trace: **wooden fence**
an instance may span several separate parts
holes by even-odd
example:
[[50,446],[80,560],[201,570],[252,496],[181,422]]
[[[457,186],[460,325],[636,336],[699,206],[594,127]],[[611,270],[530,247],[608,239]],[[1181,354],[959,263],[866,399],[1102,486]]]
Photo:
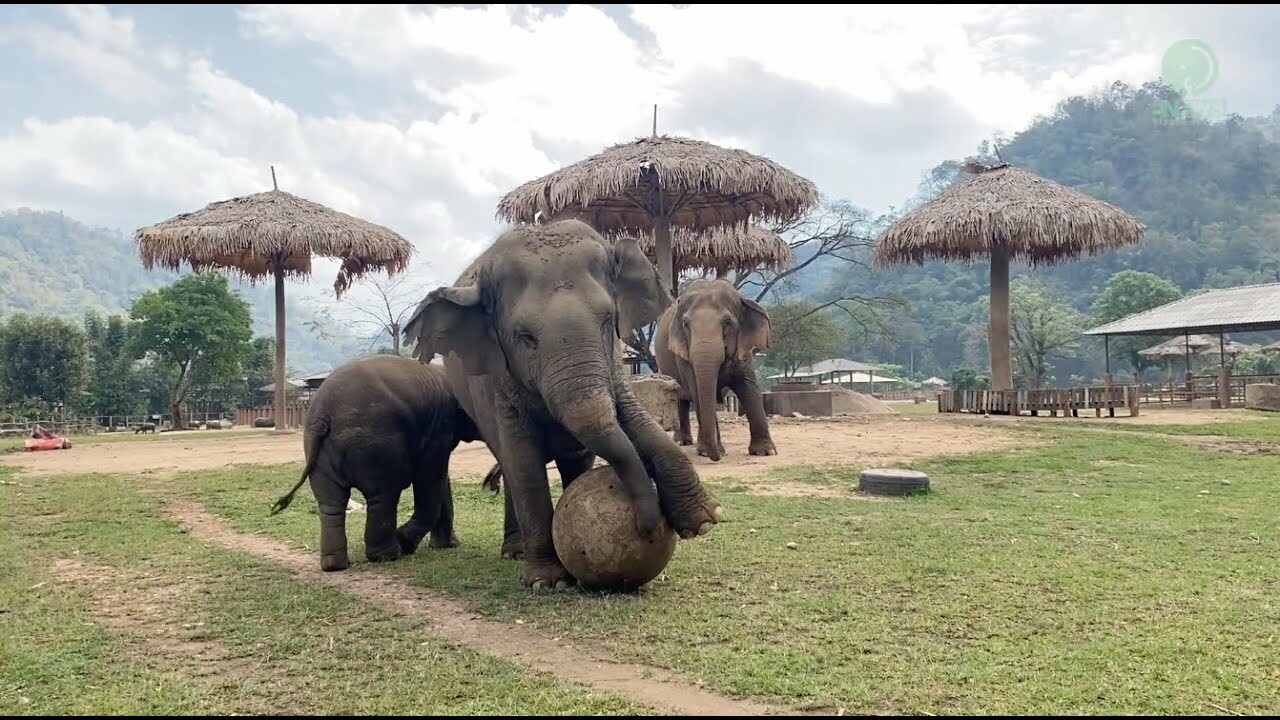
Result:
[[1108,416],[1114,417],[1116,409],[1127,409],[1131,417],[1139,414],[1139,385],[1112,385],[1106,386],[1027,390],[951,390],[941,392],[937,397],[939,413],[974,413],[1020,415],[1027,412],[1034,417],[1045,411],[1051,416],[1059,415],[1078,417],[1081,410],[1093,410],[1099,418],[1106,409]]
[[[1190,379],[1143,383],[1141,387],[1140,403],[1161,406],[1184,406],[1198,400],[1219,398],[1218,375],[1195,376]],[[1280,384],[1280,376],[1270,375],[1231,375],[1229,385],[1229,393],[1232,407],[1243,407],[1245,387],[1250,384],[1261,383]]]
[[[259,418],[270,418],[275,421],[276,414],[274,406],[264,406],[248,408],[237,408],[235,422],[236,427],[254,427],[254,422]],[[284,420],[288,427],[299,428],[303,426],[306,416],[307,408],[306,404],[286,405]]]

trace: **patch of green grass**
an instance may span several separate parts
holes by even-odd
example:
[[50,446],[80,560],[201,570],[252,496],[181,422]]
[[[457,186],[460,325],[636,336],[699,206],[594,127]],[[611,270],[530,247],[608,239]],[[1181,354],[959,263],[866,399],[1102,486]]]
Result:
[[6,714],[395,714],[634,714],[645,710],[619,699],[532,673],[490,656],[454,648],[424,632],[338,591],[306,585],[271,564],[206,547],[155,514],[156,499],[142,495],[132,479],[94,477],[42,479],[38,485],[0,486],[0,710]]
[[1251,440],[1280,442],[1280,414],[1257,411],[1246,411],[1234,416],[1230,422],[1197,424],[1119,424],[1108,426],[1108,430],[1174,435],[1186,435],[1228,437]]
[[[1063,426],[1029,431],[1037,446],[919,463],[931,475],[932,493],[900,502],[756,496],[739,487],[712,484],[729,518],[704,538],[681,542],[666,574],[633,596],[533,593],[518,586],[516,564],[499,558],[502,498],[482,492],[475,477],[454,480],[461,548],[429,551],[377,570],[406,576],[420,585],[451,592],[488,616],[538,623],[544,630],[601,646],[626,659],[669,667],[722,691],[796,704],[814,703],[862,711],[1006,714],[1059,713],[1167,714],[1274,711],[1280,703],[1280,651],[1275,628],[1280,619],[1280,520],[1276,514],[1278,457],[1217,455],[1163,439],[1120,432],[1083,432]],[[292,467],[189,477],[183,482],[244,531],[263,531],[314,546],[319,524],[304,501],[276,519],[265,516],[271,503],[295,477]],[[783,469],[778,479],[855,488],[858,469]],[[353,560],[362,559],[359,515],[348,524]]]

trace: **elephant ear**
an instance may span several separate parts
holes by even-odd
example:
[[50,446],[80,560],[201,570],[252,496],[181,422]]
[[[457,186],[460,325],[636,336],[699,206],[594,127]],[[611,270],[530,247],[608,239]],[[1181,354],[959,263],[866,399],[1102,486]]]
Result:
[[402,334],[407,342],[416,344],[413,354],[422,362],[430,362],[436,353],[445,356],[452,352],[460,358],[468,374],[473,375],[492,374],[501,368],[504,356],[489,322],[481,298],[481,288],[477,285],[465,287],[442,287],[430,292],[406,324]]
[[655,321],[672,302],[672,294],[662,281],[655,267],[644,254],[634,238],[621,238],[612,244],[610,260],[610,275],[614,288],[618,319],[618,335],[624,336]]
[[681,312],[678,307],[667,314],[671,322],[668,331],[668,347],[673,354],[684,360],[689,361],[689,338],[684,323],[680,321]]
[[753,349],[766,349],[770,346],[771,332],[771,322],[766,310],[756,301],[743,297],[743,314],[741,319],[737,351],[741,362],[751,362]]

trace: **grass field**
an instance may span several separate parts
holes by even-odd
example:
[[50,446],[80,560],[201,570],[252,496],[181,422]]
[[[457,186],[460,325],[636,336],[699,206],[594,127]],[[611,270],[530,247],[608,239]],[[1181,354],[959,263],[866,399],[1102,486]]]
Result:
[[[479,617],[590,646],[622,661],[667,669],[711,691],[792,708],[891,714],[1265,714],[1280,711],[1280,491],[1280,418],[1244,414],[1241,421],[1211,426],[1024,423],[1006,430],[1026,440],[1021,449],[933,459],[919,464],[933,479],[933,493],[903,501],[872,501],[854,496],[859,466],[773,468],[769,481],[822,486],[831,497],[770,497],[728,480],[709,485],[729,511],[728,520],[703,539],[681,543],[666,573],[636,596],[534,593],[518,587],[515,564],[499,559],[502,500],[479,489],[477,477],[454,478],[461,547],[373,567],[352,567],[454,598]],[[284,540],[314,556],[317,519],[304,501],[274,519],[266,516],[270,503],[296,479],[297,465],[193,473],[166,480],[95,476],[61,476],[0,486],[0,706],[5,713],[492,713],[647,713],[631,699],[520,669],[503,658],[454,647],[389,610],[301,579],[262,558],[218,549],[180,530],[160,509],[173,498],[194,499],[242,532]],[[353,560],[363,559],[360,514],[347,523]]]

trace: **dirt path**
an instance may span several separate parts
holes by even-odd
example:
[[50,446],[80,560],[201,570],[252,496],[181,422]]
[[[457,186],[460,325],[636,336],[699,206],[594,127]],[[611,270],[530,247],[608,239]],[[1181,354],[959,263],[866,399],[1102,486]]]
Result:
[[[721,430],[728,454],[718,463],[697,455],[693,446],[684,448],[703,477],[738,479],[760,492],[772,492],[764,478],[773,469],[790,465],[820,466],[857,464],[867,466],[904,463],[930,457],[1011,447],[1020,440],[990,423],[983,425],[928,416],[914,417],[892,415],[821,419],[772,418],[770,431],[780,452],[777,456],[757,457],[748,455],[749,429],[740,418],[725,422]],[[215,439],[202,438],[190,440],[168,438],[131,442],[84,442],[68,450],[34,453],[17,453],[0,457],[0,463],[20,468],[29,477],[92,473],[164,475],[252,464],[259,466],[303,462],[303,434],[276,435],[267,431]],[[456,478],[483,475],[495,461],[484,442],[460,444],[451,459],[451,474]]]
[[727,698],[690,684],[668,671],[641,665],[616,662],[591,651],[547,637],[530,628],[482,619],[449,597],[410,585],[402,579],[368,570],[321,573],[312,555],[296,551],[283,543],[264,536],[238,533],[223,520],[192,501],[178,501],[166,506],[166,514],[194,536],[224,549],[246,553],[277,563],[295,573],[301,580],[335,587],[418,624],[432,634],[461,646],[482,651],[564,680],[582,683],[627,697],[667,712],[685,715],[800,715],[805,713]]

